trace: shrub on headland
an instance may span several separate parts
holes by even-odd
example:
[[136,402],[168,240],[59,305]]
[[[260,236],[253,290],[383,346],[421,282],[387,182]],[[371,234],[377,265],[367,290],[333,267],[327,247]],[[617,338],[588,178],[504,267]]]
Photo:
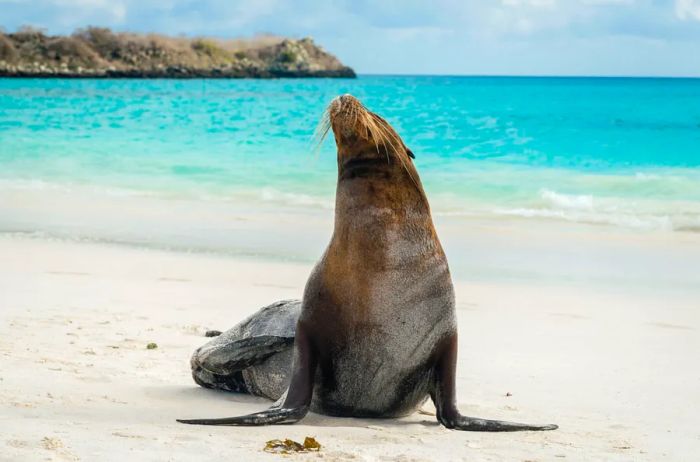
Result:
[[74,37],[56,37],[47,41],[46,46],[46,57],[57,62],[73,65],[92,66],[99,64],[101,60],[97,53],[85,42]]
[[219,57],[220,58],[225,58],[231,56],[228,52],[222,48],[212,40],[201,38],[197,38],[192,41],[191,45],[192,49],[199,53],[204,54],[213,58]]
[[76,30],[73,34],[74,37],[90,44],[97,54],[105,58],[110,59],[118,58],[118,51],[120,47],[120,41],[117,36],[109,28],[95,27],[88,27],[86,28]]
[[16,60],[19,56],[17,51],[14,46],[12,41],[4,35],[5,34],[0,33],[0,60],[11,62]]

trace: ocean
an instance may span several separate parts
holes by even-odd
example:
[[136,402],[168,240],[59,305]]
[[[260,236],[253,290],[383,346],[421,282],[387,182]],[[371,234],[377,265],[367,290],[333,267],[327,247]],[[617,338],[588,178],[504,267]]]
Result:
[[351,93],[389,121],[416,155],[415,161],[436,216],[545,223],[560,222],[626,229],[636,232],[700,232],[700,79],[389,76],[361,76],[356,79],[205,80],[122,80],[0,79],[0,233],[13,233],[211,249],[256,254],[270,249],[271,240],[243,246],[246,236],[227,237],[227,229],[256,236],[255,226],[245,231],[252,214],[267,214],[271,226],[284,217],[302,231],[307,221],[332,219],[336,172],[333,137],[317,150],[312,136],[327,104],[337,95]]

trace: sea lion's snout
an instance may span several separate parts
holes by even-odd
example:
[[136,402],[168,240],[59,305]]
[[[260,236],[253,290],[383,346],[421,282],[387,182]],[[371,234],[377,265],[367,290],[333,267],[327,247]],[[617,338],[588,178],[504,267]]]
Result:
[[341,105],[361,105],[361,104],[357,98],[352,95],[348,93],[345,94],[338,97],[340,101]]
[[343,178],[354,178],[380,175],[396,177],[402,175],[414,182],[410,158],[414,157],[412,153],[405,145],[400,137],[387,121],[369,110],[355,97],[349,94],[344,94],[333,99],[326,112],[325,126],[321,126],[323,133],[327,133],[329,129],[333,132],[338,150],[338,162]]
[[399,137],[383,119],[366,108],[359,99],[350,94],[345,94],[335,98],[329,106],[328,111],[330,126],[335,136],[337,145],[348,148],[353,151],[363,151],[362,145],[375,146],[375,150],[379,151],[379,145],[383,148],[381,153],[384,157],[389,144],[398,144]]
[[328,112],[332,129],[337,142],[348,141],[355,138],[358,132],[358,124],[362,117],[367,111],[359,100],[350,94],[345,94],[335,98],[330,104]]
[[352,95],[348,93],[335,97],[331,104],[331,115],[337,115],[341,112],[348,111],[353,107],[362,107],[362,103],[358,99]]

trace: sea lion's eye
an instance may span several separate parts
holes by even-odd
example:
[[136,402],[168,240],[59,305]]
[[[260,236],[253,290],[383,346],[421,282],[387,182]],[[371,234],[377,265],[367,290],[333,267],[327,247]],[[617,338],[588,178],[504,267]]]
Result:
[[406,152],[409,157],[413,159],[415,159],[415,156],[413,152],[408,148],[406,148]]

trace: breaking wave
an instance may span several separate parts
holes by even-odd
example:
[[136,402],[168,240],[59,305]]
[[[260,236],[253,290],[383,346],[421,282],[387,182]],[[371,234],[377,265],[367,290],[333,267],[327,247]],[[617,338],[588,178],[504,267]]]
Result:
[[586,194],[582,195],[566,194],[548,189],[541,189],[538,198],[532,205],[508,208],[497,208],[493,210],[496,215],[529,218],[551,219],[588,224],[610,225],[643,230],[683,231],[700,232],[700,205],[696,202],[674,201],[660,201],[611,197],[597,197]]

